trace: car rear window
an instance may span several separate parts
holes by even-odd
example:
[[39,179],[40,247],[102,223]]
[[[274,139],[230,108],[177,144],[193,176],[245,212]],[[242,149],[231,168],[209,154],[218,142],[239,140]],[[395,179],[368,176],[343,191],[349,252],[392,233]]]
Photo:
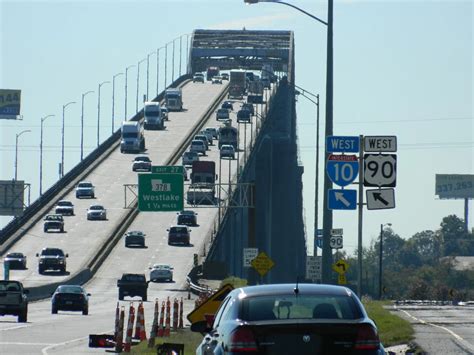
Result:
[[41,252],[41,255],[52,256],[57,256],[55,255],[64,256],[64,254],[62,250],[58,249],[46,249]]
[[20,286],[18,282],[0,281],[0,291],[20,291]]
[[58,293],[74,293],[79,294],[83,291],[81,287],[77,286],[59,286],[57,290]]
[[185,227],[172,227],[170,230],[170,232],[175,233],[187,233],[187,228]]
[[268,296],[250,297],[243,301],[241,311],[241,319],[249,321],[253,321],[279,319],[332,319],[351,320],[358,319],[363,317],[362,313],[358,306],[350,296],[330,295],[300,295],[297,297],[293,295],[266,295]]

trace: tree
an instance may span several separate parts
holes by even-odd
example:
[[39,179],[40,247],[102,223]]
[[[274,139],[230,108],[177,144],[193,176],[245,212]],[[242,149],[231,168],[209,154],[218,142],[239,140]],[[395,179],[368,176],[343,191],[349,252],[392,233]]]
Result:
[[451,216],[444,217],[442,221],[440,230],[439,231],[444,242],[444,256],[473,255],[474,249],[472,234],[467,232],[466,233],[464,221],[455,215],[449,215]]

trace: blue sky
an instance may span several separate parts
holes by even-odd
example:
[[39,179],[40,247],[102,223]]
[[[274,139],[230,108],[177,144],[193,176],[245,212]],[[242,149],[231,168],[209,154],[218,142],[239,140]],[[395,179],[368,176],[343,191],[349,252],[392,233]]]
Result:
[[[437,229],[442,217],[451,214],[463,215],[463,202],[439,200],[434,195],[435,173],[474,174],[473,61],[473,6],[471,1],[335,1],[334,18],[334,133],[340,135],[397,135],[399,144],[396,209],[386,211],[364,211],[364,244],[368,245],[377,235],[381,223],[392,222],[394,231],[406,238],[424,229]],[[45,122],[44,141],[44,190],[56,181],[61,148],[60,137],[62,105],[73,100],[78,103],[66,108],[66,172],[79,160],[80,95],[89,90],[96,91],[85,99],[85,136],[86,154],[96,146],[97,87],[100,82],[111,81],[113,76],[174,39],[197,28],[240,29],[281,29],[295,31],[296,84],[321,96],[321,133],[324,128],[326,30],[323,25],[286,6],[266,3],[245,6],[243,0],[173,1],[0,1],[0,88],[22,89],[22,121],[0,121],[0,179],[12,179],[14,172],[15,133],[25,129],[33,130],[20,137],[18,177],[31,184],[31,198],[37,198],[39,187],[39,153],[40,117],[55,114]],[[297,102],[300,152],[305,169],[304,180],[305,212],[308,234],[313,234],[315,141],[315,106],[301,97]],[[345,245],[350,252],[357,245],[357,212],[334,213],[334,226],[344,228]],[[105,84],[101,92],[101,141],[111,132],[111,84]],[[326,1],[288,1],[325,20],[327,12]],[[123,75],[116,80],[116,126],[123,119],[124,81]],[[136,71],[136,66],[129,71],[129,113],[135,109]],[[156,56],[150,56],[151,95],[156,91]],[[140,98],[145,92],[145,63],[141,63]],[[182,72],[185,60],[183,41]],[[0,226],[9,219],[0,217]],[[172,75],[168,65],[168,81]],[[160,51],[162,65],[164,51]],[[176,54],[180,44],[176,41]]]

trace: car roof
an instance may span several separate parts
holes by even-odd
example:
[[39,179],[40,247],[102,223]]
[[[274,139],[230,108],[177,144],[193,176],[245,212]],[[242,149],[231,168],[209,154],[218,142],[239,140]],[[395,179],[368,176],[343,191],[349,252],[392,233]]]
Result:
[[90,205],[89,209],[90,207],[90,209],[94,207],[95,208],[99,208],[104,209],[104,206],[102,205],[96,204],[92,204],[94,205]]
[[163,267],[167,268],[171,268],[171,265],[167,264],[155,264],[151,267],[154,268]]
[[24,257],[24,254],[20,252],[10,252],[12,253],[8,253],[7,252],[6,257]]
[[[268,295],[285,295],[294,294],[294,290],[296,286],[295,282],[290,284],[273,284],[252,286],[242,287],[231,292],[240,297],[250,297]],[[320,284],[298,284],[299,295],[310,294],[319,295],[345,296],[350,297],[353,293],[353,291],[346,287],[334,285]]]
[[141,231],[135,230],[131,231],[126,232],[126,234],[145,234]]
[[198,144],[203,145],[204,145],[204,142],[201,140],[197,139],[193,139],[191,143],[192,144],[200,143]]
[[184,228],[188,229],[188,226],[184,225],[179,225],[180,224],[176,225],[173,225],[169,228]]

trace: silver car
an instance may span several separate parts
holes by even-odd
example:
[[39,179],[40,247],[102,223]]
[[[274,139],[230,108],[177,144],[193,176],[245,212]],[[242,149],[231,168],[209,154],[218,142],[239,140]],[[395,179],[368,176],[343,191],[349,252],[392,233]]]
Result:
[[150,279],[152,282],[163,281],[167,281],[172,282],[173,280],[173,267],[167,264],[154,264],[153,266],[148,269],[152,270],[150,272]]
[[185,166],[192,166],[193,162],[195,161],[199,161],[199,155],[197,152],[191,151],[187,151],[189,152],[185,152],[182,156],[182,165]]
[[205,143],[201,140],[193,140],[191,143],[190,147],[190,151],[192,152],[201,153],[202,155],[206,155],[206,147]]
[[105,208],[101,205],[91,205],[88,210],[87,213],[87,219],[90,220],[106,220],[107,218],[107,213]]

